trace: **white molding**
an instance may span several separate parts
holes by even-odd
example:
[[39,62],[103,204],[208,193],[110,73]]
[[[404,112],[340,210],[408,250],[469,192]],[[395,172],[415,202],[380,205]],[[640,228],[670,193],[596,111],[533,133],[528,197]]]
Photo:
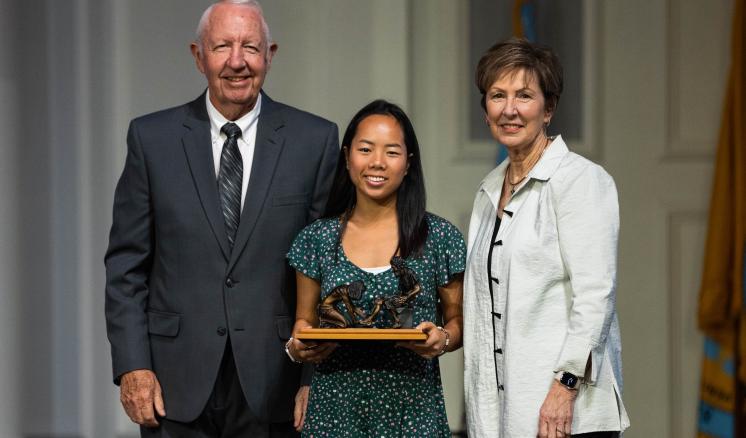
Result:
[[[668,320],[669,331],[668,352],[670,373],[668,386],[669,392],[669,424],[670,436],[675,437],[694,436],[696,432],[696,422],[692,420],[696,413],[696,406],[692,408],[692,388],[698,388],[698,380],[692,381],[685,368],[700,370],[704,337],[696,328],[696,304],[698,297],[701,264],[692,266],[685,261],[687,255],[684,240],[693,236],[685,234],[684,227],[694,224],[701,228],[706,235],[707,225],[707,212],[703,210],[681,210],[669,212],[667,216],[668,245],[667,252],[668,276]],[[687,349],[687,344],[693,344],[697,350],[693,357],[691,348]],[[704,240],[694,245],[698,249],[704,248]],[[682,277],[695,277],[693,281],[682,280]],[[691,332],[697,333],[692,336]]]

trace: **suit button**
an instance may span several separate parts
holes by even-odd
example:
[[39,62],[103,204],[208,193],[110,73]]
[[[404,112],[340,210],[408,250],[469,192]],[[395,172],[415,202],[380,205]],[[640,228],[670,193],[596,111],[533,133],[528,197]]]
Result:
[[235,283],[232,279],[233,278],[228,277],[225,282],[225,285],[229,288],[230,288],[234,287]]
[[217,329],[217,333],[219,336],[223,336],[225,335],[227,331],[225,327],[218,327]]

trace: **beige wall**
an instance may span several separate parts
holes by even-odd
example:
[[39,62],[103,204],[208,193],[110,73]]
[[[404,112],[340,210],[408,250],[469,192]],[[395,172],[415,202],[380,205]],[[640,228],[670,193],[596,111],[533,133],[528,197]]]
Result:
[[[113,186],[123,163],[127,120],[137,115],[187,101],[200,93],[205,83],[195,70],[187,46],[206,0],[67,0],[30,0],[26,2],[0,0],[0,31],[5,42],[15,37],[20,43],[2,45],[0,61],[0,95],[6,104],[1,122],[5,132],[0,151],[0,193],[5,204],[19,207],[0,210],[0,347],[4,358],[0,365],[0,435],[12,438],[31,435],[136,436],[136,430],[119,409],[116,390],[110,383],[108,349],[103,325],[103,258],[109,224]],[[625,399],[633,425],[626,437],[686,437],[691,435],[696,418],[696,392],[701,340],[693,325],[714,149],[726,68],[730,1],[632,0],[621,2],[587,0],[585,19],[589,113],[582,115],[590,127],[574,148],[604,165],[618,183],[622,216],[618,302],[624,349]],[[342,131],[353,112],[374,98],[385,97],[402,104],[412,117],[422,145],[430,208],[464,229],[477,184],[495,163],[493,146],[468,139],[469,77],[466,1],[425,0],[274,0],[265,2],[266,14],[280,48],[265,87],[272,97],[335,120]],[[461,353],[447,355],[443,364],[449,416],[454,429],[462,428]],[[39,134],[42,141],[27,142],[27,131]]]

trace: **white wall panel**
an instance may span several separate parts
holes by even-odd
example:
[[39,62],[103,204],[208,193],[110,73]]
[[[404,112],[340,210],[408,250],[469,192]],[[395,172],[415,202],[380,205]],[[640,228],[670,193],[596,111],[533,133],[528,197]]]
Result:
[[717,133],[720,125],[722,104],[725,93],[725,83],[730,60],[729,50],[731,34],[730,30],[731,0],[703,1],[680,1],[668,0],[668,29],[667,76],[669,107],[669,138],[666,144],[666,159],[710,160],[713,156],[713,133]]
[[408,1],[388,0],[371,2],[336,0],[320,0],[312,2],[301,2],[293,0],[277,0],[263,4],[275,41],[280,45],[266,84],[266,89],[273,98],[330,119],[338,124],[341,137],[347,124],[356,111],[377,97],[391,100],[407,108],[409,76],[408,29]]

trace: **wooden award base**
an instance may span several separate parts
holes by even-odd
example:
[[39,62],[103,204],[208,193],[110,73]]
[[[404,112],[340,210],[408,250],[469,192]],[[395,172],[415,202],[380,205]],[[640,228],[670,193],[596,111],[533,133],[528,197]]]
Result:
[[398,341],[403,340],[410,341],[423,341],[427,339],[427,335],[422,330],[414,329],[393,329],[359,328],[327,329],[317,328],[306,329],[300,330],[296,337],[301,340],[362,340],[373,341],[377,340],[384,341]]

